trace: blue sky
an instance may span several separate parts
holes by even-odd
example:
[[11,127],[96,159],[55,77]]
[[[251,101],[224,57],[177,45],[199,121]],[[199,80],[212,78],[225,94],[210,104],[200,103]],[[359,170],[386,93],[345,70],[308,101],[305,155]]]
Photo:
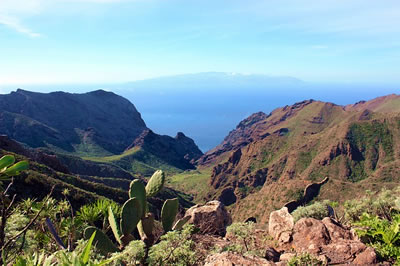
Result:
[[52,83],[105,83],[122,82],[176,74],[216,71],[291,76],[308,81],[325,82],[370,82],[400,84],[400,0],[290,0],[269,1],[255,0],[105,0],[0,0],[0,85],[14,85]]

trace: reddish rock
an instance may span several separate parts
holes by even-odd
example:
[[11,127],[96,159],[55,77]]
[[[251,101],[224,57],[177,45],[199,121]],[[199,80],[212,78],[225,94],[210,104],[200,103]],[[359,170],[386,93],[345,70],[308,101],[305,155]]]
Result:
[[246,266],[260,265],[265,266],[269,266],[276,265],[272,262],[270,262],[265,259],[253,256],[245,256],[238,254],[230,252],[224,252],[222,253],[221,253],[210,255],[206,258],[204,266],[233,266],[237,265]]
[[331,218],[327,217],[325,217],[322,221],[322,222],[328,230],[330,239],[333,241],[342,240],[353,240],[353,237],[350,231],[346,229],[340,224]]
[[366,247],[368,248],[362,252],[363,253],[358,254],[356,258],[354,259],[353,264],[360,265],[368,265],[375,264],[376,262],[376,254],[374,249],[370,247]]
[[324,218],[322,221],[311,218],[302,218],[294,226],[293,232],[294,230],[292,246],[297,253],[310,253],[316,256],[325,255],[330,264],[347,264],[370,265],[376,263],[376,254],[373,248],[369,248],[359,240],[353,237],[351,231],[345,228],[341,224],[330,218]]

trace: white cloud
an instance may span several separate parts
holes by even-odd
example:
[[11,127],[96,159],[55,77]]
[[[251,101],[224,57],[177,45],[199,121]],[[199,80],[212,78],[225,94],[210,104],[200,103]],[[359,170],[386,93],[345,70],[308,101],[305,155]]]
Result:
[[41,0],[0,0],[0,24],[4,25],[18,32],[26,35],[33,38],[41,36],[41,35],[23,24],[22,22],[23,18],[39,13],[41,8]]
[[0,24],[4,25],[18,32],[26,35],[33,38],[42,36],[40,34],[31,29],[22,22],[27,18],[38,15],[55,5],[61,3],[74,3],[78,4],[83,2],[96,4],[105,3],[114,3],[126,1],[137,1],[135,0],[0,0]]
[[25,34],[32,38],[39,37],[42,35],[40,34],[35,32],[21,24],[19,20],[15,17],[8,16],[0,14],[0,24],[2,24],[17,31],[18,32]]

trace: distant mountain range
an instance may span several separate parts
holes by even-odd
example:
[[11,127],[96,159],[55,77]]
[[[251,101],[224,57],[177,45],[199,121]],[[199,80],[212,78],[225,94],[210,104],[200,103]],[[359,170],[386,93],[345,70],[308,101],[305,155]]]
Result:
[[118,85],[123,88],[125,87],[134,90],[154,90],[161,89],[159,90],[169,89],[169,92],[179,90],[183,90],[202,89],[202,91],[209,89],[217,89],[221,90],[238,88],[239,89],[247,88],[251,90],[251,89],[300,86],[306,83],[294,77],[284,76],[271,76],[265,75],[233,73],[225,72],[205,72],[201,73],[185,74],[180,75],[161,77],[131,82]]

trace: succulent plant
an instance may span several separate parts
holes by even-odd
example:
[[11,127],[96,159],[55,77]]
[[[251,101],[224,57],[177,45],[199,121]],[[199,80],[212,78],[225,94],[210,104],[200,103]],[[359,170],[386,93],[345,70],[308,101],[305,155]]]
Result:
[[[131,241],[135,239],[132,233],[137,227],[141,239],[147,246],[151,246],[154,241],[154,237],[153,233],[154,227],[154,215],[148,211],[148,207],[147,198],[155,196],[163,187],[165,182],[165,173],[159,169],[152,176],[145,187],[141,181],[137,179],[130,182],[129,194],[129,198],[123,205],[121,212],[121,218],[119,226],[110,207],[109,211],[108,220],[114,236],[119,245],[118,249],[111,240],[100,230],[94,227],[87,227],[84,234],[87,239],[96,231],[94,242],[103,253],[115,252],[124,248]],[[161,221],[165,232],[172,230],[180,230],[184,224],[189,220],[186,217],[177,221],[174,226],[174,222],[179,208],[179,202],[177,198],[166,200],[163,205],[161,213]]]
[[12,155],[6,155],[0,158],[0,176],[2,176],[1,180],[5,180],[9,177],[17,175],[22,171],[28,169],[29,165],[30,164],[26,161],[21,161],[15,164],[15,157]]

